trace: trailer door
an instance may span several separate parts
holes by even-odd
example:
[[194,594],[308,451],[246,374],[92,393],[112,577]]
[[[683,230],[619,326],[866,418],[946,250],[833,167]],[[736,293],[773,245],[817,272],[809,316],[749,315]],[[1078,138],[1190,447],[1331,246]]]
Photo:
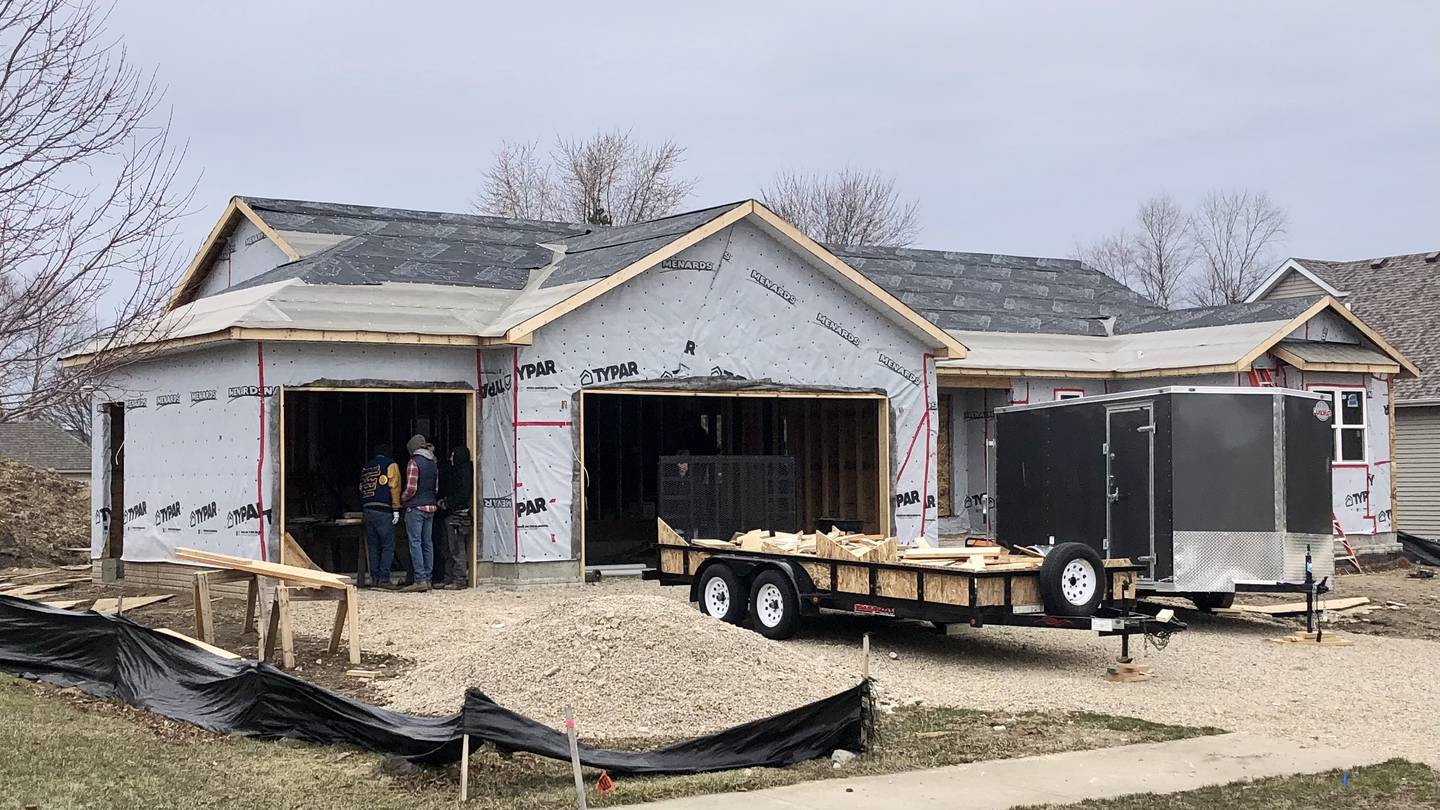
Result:
[[1145,404],[1111,407],[1107,412],[1107,556],[1112,558],[1154,557],[1153,461],[1154,457],[1154,428],[1151,404]]

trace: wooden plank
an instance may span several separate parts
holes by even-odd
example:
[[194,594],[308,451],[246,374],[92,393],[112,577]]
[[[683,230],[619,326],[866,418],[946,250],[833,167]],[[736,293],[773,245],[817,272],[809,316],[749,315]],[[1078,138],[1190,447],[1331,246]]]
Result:
[[261,575],[289,582],[295,582],[316,587],[343,588],[353,583],[350,577],[293,566],[254,560],[185,548],[177,548],[175,554],[178,559]]
[[283,558],[288,565],[315,570],[321,570],[288,531],[283,534]]
[[[1271,605],[1236,605],[1228,610],[1234,611],[1275,616],[1282,615],[1303,614],[1307,608],[1304,602],[1295,602]],[[1352,597],[1350,598],[1324,599],[1317,600],[1316,610],[1341,610],[1356,607],[1371,603],[1367,597]]]
[[60,570],[71,571],[81,571],[90,570],[93,565],[89,563],[84,564],[68,565],[59,566]]
[[246,604],[244,622],[242,629],[242,634],[247,634],[256,630],[257,614],[259,603],[259,584],[258,577],[251,576],[248,581],[246,593]]
[[912,572],[889,570],[881,570],[876,573],[876,592],[878,596],[901,599],[916,599],[918,595],[918,572]]
[[77,600],[46,601],[39,603],[46,606],[59,609],[70,610],[86,604],[90,603],[91,599],[79,599]]
[[73,584],[86,581],[82,578],[52,583],[37,583],[14,588],[1,592],[0,595],[22,598],[69,588]]
[[135,610],[153,604],[166,601],[173,598],[175,594],[170,594],[135,596],[97,599],[91,609],[96,612],[120,612],[124,610]]
[[222,658],[233,660],[241,660],[242,656],[171,629],[163,628],[155,628],[155,632],[163,634],[186,642]]
[[970,598],[970,590],[973,578],[964,574],[938,573],[925,573],[925,601],[951,605],[968,606]]
[[900,552],[900,559],[905,560],[942,560],[965,559],[976,557],[1000,557],[1005,555],[1005,549],[997,546],[977,547],[914,548]]

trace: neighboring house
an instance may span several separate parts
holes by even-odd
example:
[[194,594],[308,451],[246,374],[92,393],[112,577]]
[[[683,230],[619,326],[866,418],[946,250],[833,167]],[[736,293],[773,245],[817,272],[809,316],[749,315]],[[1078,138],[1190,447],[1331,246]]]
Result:
[[1260,284],[1248,300],[1255,301],[1322,295],[1332,295],[1386,338],[1419,367],[1422,377],[1396,380],[1394,394],[1396,525],[1403,531],[1430,538],[1440,538],[1440,251],[1343,262],[1290,258]]
[[88,482],[91,475],[91,448],[73,434],[51,423],[42,421],[23,421],[19,422],[0,423],[0,457],[20,462],[36,468],[51,470],[71,480]]
[[[693,486],[693,458],[742,457],[793,470],[793,510],[803,526],[841,518],[872,532],[935,540],[942,531],[992,531],[989,431],[995,405],[1166,384],[1327,384],[1354,392],[1366,426],[1336,440],[1372,459],[1388,458],[1384,377],[1412,373],[1405,359],[1330,298],[1168,313],[1106,277],[1072,261],[900,249],[822,247],[755,200],[729,204],[627,226],[601,227],[337,204],[236,197],[185,274],[144,360],[127,365],[95,393],[94,553],[124,557],[127,577],[165,569],[181,545],[271,560],[281,554],[283,533],[307,534],[335,569],[355,545],[340,516],[357,508],[355,476],[377,442],[401,449],[412,432],[425,434],[443,458],[462,443],[475,451],[475,576],[573,579],[586,567],[632,563],[652,552],[660,493]],[[1340,519],[1383,542],[1389,524],[1358,506]],[[767,486],[733,496],[738,504],[768,502],[780,488]],[[65,359],[70,367],[90,362],[84,352]],[[1388,490],[1368,503],[1388,510]],[[1337,491],[1353,484],[1337,470]]]

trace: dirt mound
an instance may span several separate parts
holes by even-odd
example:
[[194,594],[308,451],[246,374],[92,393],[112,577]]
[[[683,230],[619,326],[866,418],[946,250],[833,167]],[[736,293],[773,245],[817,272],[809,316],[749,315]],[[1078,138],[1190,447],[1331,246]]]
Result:
[[53,472],[39,469],[7,459],[0,459],[0,566],[40,566],[56,563],[73,563],[82,561],[82,555],[63,551],[67,547],[88,547],[90,543],[90,504],[88,487],[84,484],[68,480]]
[[447,650],[420,657],[421,665],[399,680],[380,683],[395,710],[442,715],[456,710],[466,685],[479,686],[500,704],[551,725],[561,725],[566,704],[573,706],[585,736],[609,738],[639,736],[684,737],[764,717],[827,696],[847,687],[858,673],[839,672],[785,645],[701,614],[691,605],[663,594],[605,594],[586,589],[558,599],[548,598],[487,627],[469,628],[476,634]]

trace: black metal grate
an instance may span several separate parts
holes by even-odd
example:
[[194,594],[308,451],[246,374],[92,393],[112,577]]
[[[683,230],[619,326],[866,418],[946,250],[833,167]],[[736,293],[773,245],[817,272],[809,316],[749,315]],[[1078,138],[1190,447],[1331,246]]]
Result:
[[728,539],[734,532],[761,529],[793,532],[799,529],[796,489],[795,460],[792,456],[662,456],[659,460],[659,516],[686,538]]

